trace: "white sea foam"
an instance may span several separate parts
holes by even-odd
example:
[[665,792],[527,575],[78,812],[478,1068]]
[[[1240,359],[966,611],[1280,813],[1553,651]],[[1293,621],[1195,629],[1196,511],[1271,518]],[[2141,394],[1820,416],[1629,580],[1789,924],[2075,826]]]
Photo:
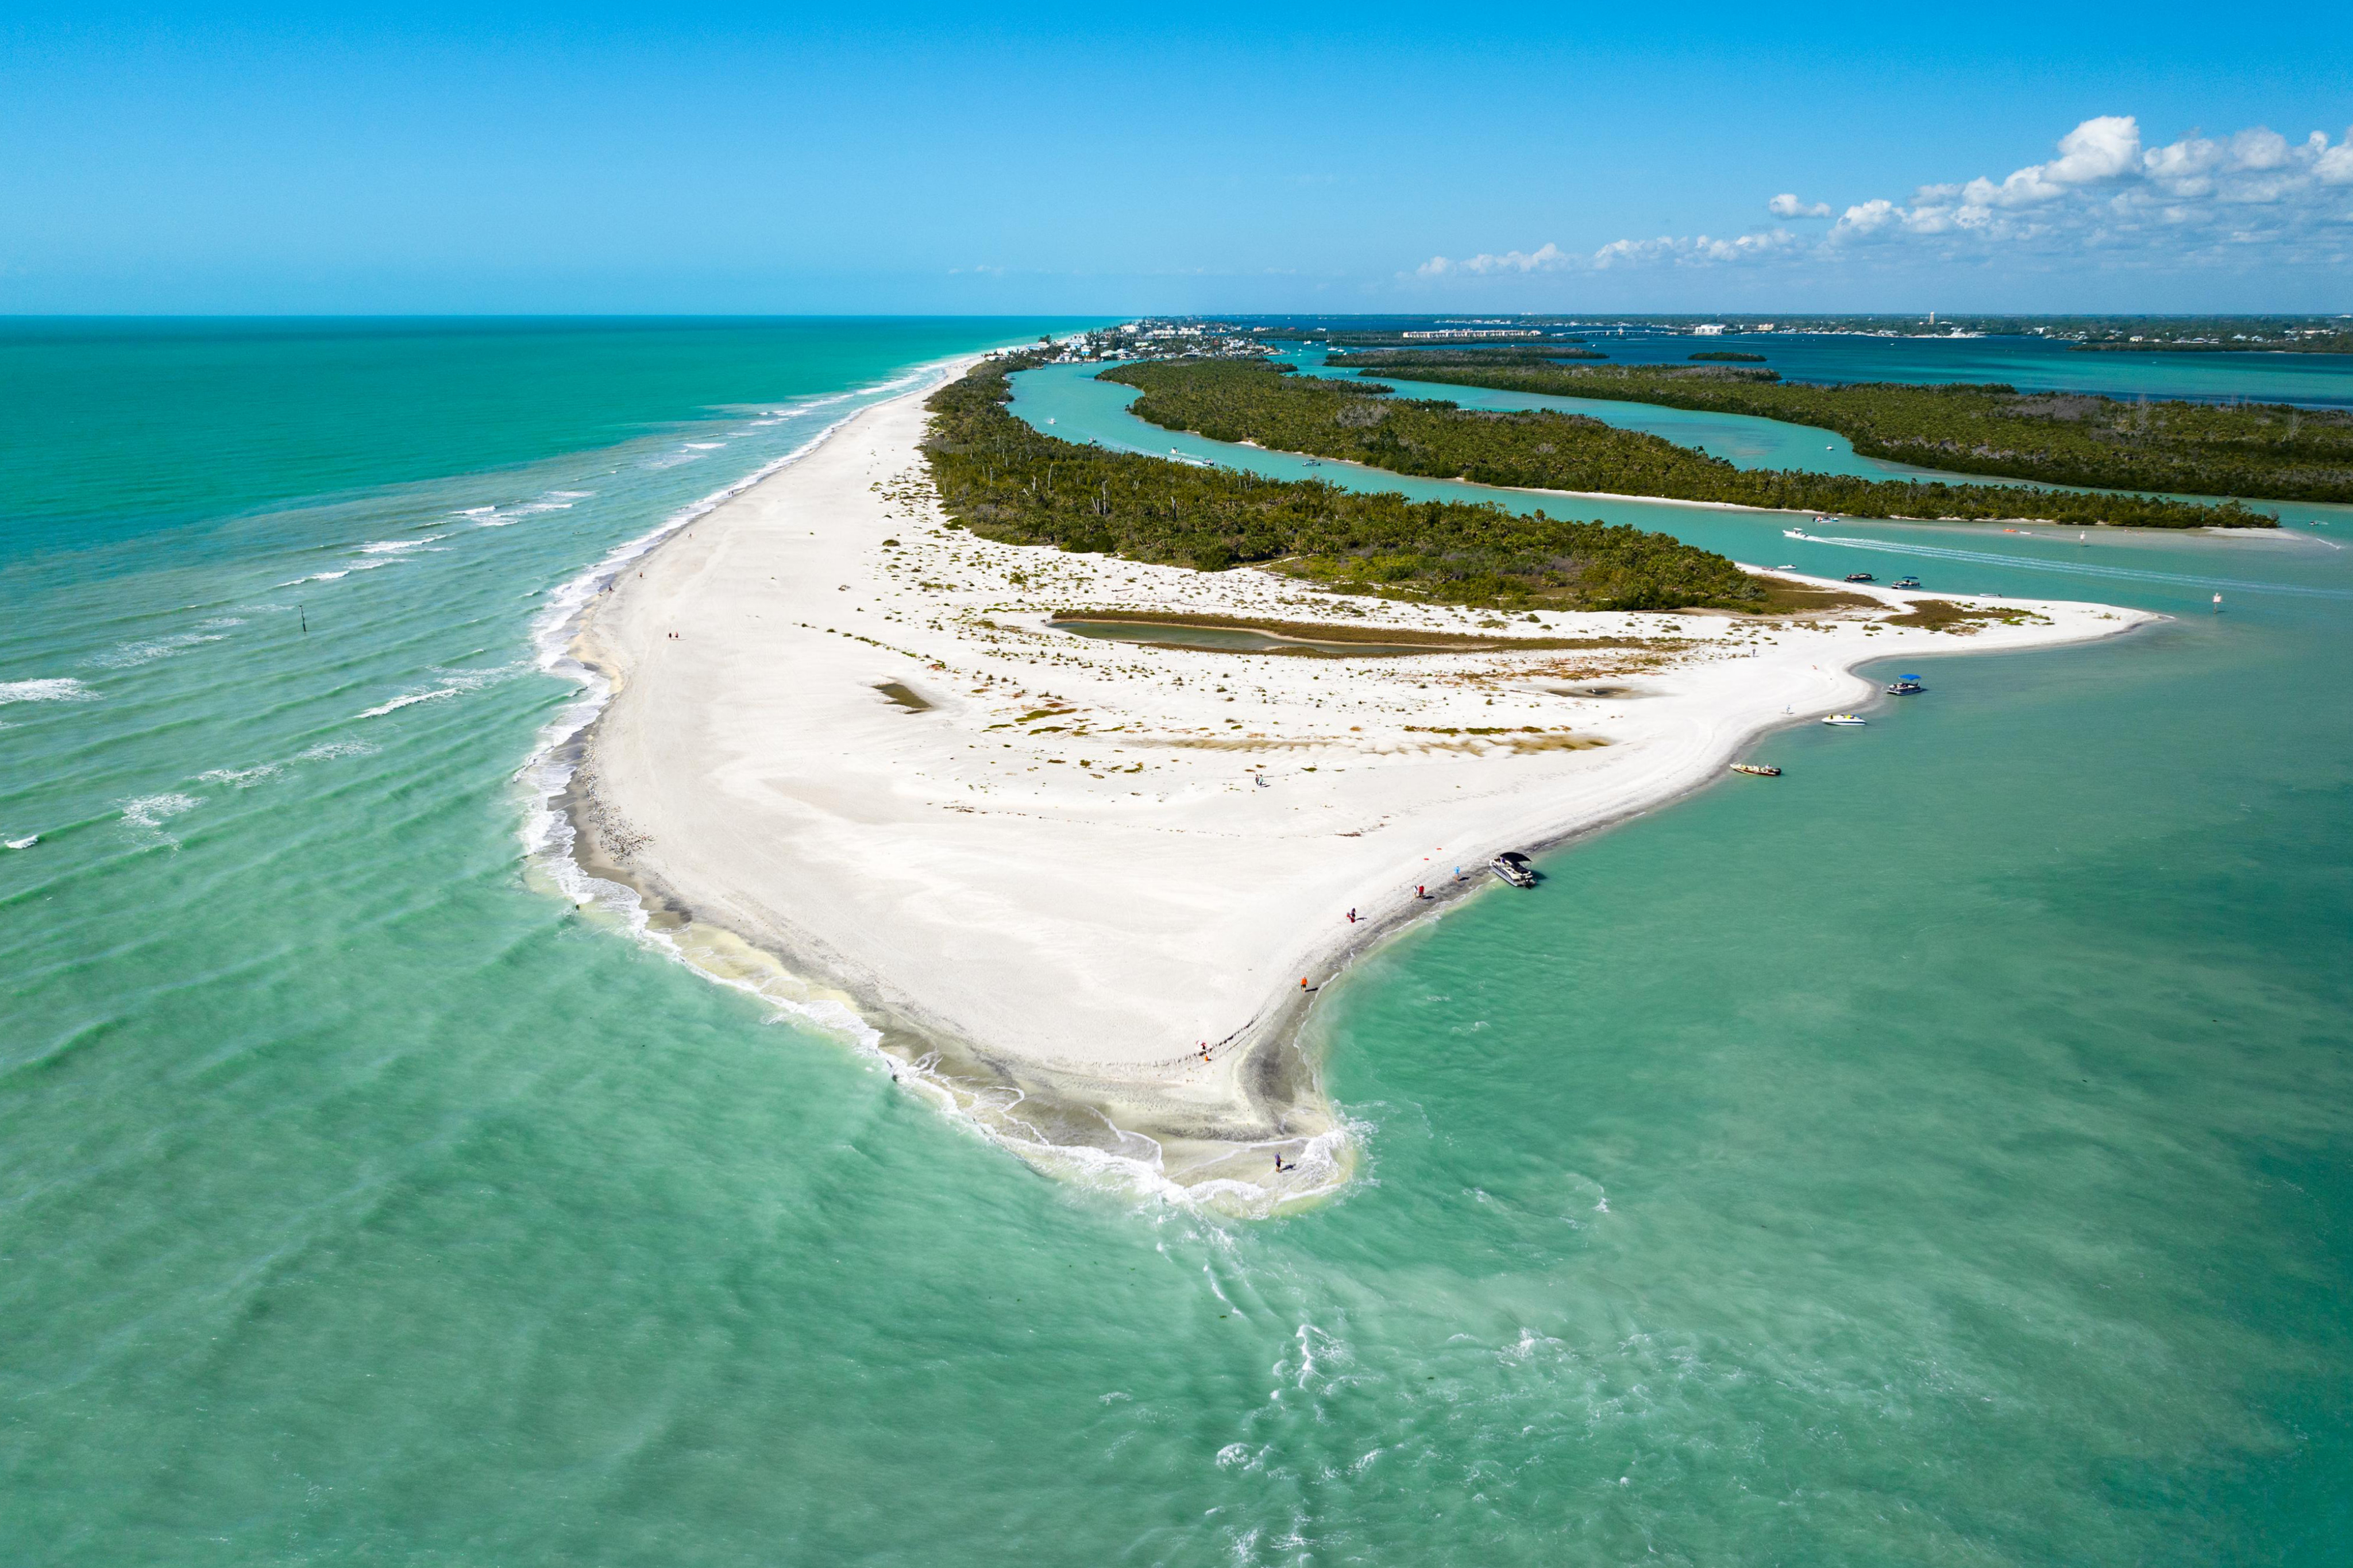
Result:
[[314,582],[325,582],[338,580],[350,574],[350,568],[324,571],[276,584],[277,587],[289,587]]
[[198,775],[198,782],[231,784],[239,789],[248,788],[280,773],[283,768],[278,763],[265,763],[251,768],[242,769],[215,769]]
[[375,718],[420,703],[459,695],[459,689],[453,687],[443,687],[418,692],[406,694],[357,714],[359,718]]
[[690,450],[704,451],[720,449],[728,444],[724,442],[689,442],[682,444]]
[[48,701],[79,701],[97,700],[100,695],[78,679],[69,678],[52,678],[5,682],[0,682],[0,704]]
[[150,844],[168,844],[176,849],[179,841],[162,829],[161,823],[197,807],[202,803],[194,797],[181,793],[163,793],[129,799],[120,803],[123,822],[134,839]]
[[463,509],[456,514],[470,519],[481,527],[506,527],[531,517],[570,509],[579,500],[592,498],[597,492],[583,490],[548,490],[533,500],[507,506],[490,505]]
[[360,546],[360,552],[364,555],[379,555],[398,553],[425,547],[430,542],[420,539],[417,540],[398,540],[373,542]]
[[341,758],[378,754],[382,748],[371,742],[356,740],[321,742],[297,754],[295,762],[332,760]]
[[642,469],[656,470],[666,469],[702,459],[702,453],[682,451],[659,455],[641,460],[638,466]]
[[221,633],[188,632],[158,638],[125,643],[108,653],[93,658],[90,662],[101,668],[133,668],[178,654],[196,646],[224,640]]
[[438,688],[406,693],[356,716],[362,718],[375,718],[419,703],[471,692],[519,672],[528,667],[522,663],[477,670],[436,668],[432,672],[443,679]]

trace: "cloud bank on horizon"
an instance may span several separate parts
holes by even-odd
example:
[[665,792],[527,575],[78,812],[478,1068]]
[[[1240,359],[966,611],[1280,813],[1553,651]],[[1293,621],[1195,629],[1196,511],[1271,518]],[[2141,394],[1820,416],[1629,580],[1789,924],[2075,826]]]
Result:
[[[1957,259],[2000,253],[2082,257],[2118,266],[2221,266],[2256,257],[2272,265],[2353,264],[2353,129],[2336,142],[2317,130],[2297,142],[2261,126],[2213,140],[2194,132],[2165,145],[2146,146],[2136,116],[2102,116],[2085,121],[2058,141],[2055,159],[2018,168],[2000,182],[1987,177],[1920,185],[1907,203],[1877,196],[1850,205],[1822,231],[1781,226],[1720,238],[1706,235],[1615,240],[1588,253],[1546,243],[1534,250],[1432,258],[1403,278],[1429,280],[1587,272],[1659,266],[1802,265],[1871,258]],[[1781,220],[1831,219],[1832,205],[1784,191],[1766,202],[1767,215]]]

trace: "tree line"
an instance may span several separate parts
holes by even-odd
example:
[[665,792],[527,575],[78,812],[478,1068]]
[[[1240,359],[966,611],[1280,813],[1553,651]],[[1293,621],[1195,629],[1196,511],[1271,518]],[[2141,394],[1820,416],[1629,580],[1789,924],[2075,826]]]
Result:
[[1492,504],[1412,501],[1399,493],[1361,494],[1316,481],[1283,481],[1069,442],[1045,434],[1007,411],[1010,374],[1043,362],[1034,352],[988,360],[932,395],[925,452],[943,508],[955,521],[987,538],[1214,571],[1252,563],[1341,591],[1493,608],[1666,609],[1700,606],[1760,607],[1762,588],[1727,558],[1659,533],[1620,525],[1520,513]]
[[[2041,519],[2068,523],[2150,527],[2272,526],[2272,520],[2242,507],[2124,496],[1919,480],[1882,480],[1789,470],[1749,470],[1656,437],[1564,412],[1465,410],[1445,401],[1397,398],[1384,384],[1299,376],[1262,363],[1145,363],[1108,370],[1102,376],[1145,389],[1131,411],[1151,423],[1222,439],[1345,458],[1395,471],[1505,486],[1622,494],[1887,519]],[[1566,371],[1508,369],[1428,372],[1416,365],[1416,376],[1533,391]]]
[[1774,372],[1727,372],[1635,365],[1575,370],[1524,361],[1506,367],[1455,356],[1336,355],[1333,363],[1433,382],[1762,416],[1828,429],[1848,437],[1862,455],[1926,467],[2067,485],[2284,500],[2353,500],[2353,414],[2266,404],[2123,400],[2084,394],[2025,394],[2003,384],[1929,384],[1881,383],[1822,385],[1783,383]]

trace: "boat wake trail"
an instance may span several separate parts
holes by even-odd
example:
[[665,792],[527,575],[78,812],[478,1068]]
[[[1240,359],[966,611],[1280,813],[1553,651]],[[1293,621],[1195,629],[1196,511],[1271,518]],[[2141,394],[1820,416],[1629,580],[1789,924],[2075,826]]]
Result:
[[2102,579],[2145,582],[2202,591],[2232,590],[2335,600],[2353,600],[2353,590],[2253,580],[2193,575],[2089,563],[2046,560],[2021,555],[1854,537],[1804,534],[1804,542],[1835,545],[1916,557]]

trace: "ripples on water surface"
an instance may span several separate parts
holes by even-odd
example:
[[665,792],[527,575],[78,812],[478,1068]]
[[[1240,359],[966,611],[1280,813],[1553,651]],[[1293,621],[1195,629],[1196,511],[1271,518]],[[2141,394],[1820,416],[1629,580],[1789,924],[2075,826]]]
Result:
[[[1930,691],[1858,732],[1793,731],[1761,749],[1785,777],[1730,784],[1556,858],[1541,895],[1479,900],[1352,975],[1320,1021],[1337,1095],[1367,1125],[1366,1180],[1319,1212],[1238,1226],[1049,1182],[897,1091],[864,1060],[633,944],[526,876],[516,770],[572,689],[538,672],[530,629],[550,594],[609,549],[797,444],[849,405],[815,402],[957,348],[1023,335],[1012,326],[842,327],[796,350],[830,379],[696,420],[608,392],[659,429],[473,478],[418,480],[128,540],[98,527],[0,572],[0,830],[45,839],[0,859],[7,1023],[0,1055],[4,1552],[10,1562],[889,1563],[2332,1562],[2348,1530],[2348,906],[2346,556],[2306,542],[2053,539],[1840,523],[1842,539],[1938,552],[1930,586],[2110,596],[2183,617],[2114,646],[1928,663]],[[1628,503],[1706,544],[1829,570],[1858,544],[1781,541],[1777,521]]]

